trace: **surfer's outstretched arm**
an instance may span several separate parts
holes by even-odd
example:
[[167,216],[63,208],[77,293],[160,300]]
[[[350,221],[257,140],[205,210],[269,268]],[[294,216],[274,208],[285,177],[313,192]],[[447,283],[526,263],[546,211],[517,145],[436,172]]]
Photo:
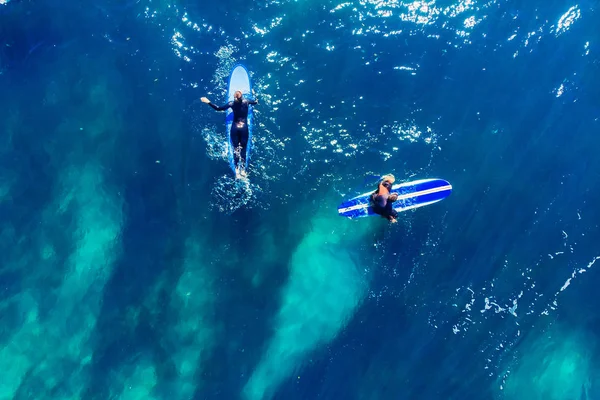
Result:
[[201,100],[203,103],[207,104],[217,111],[222,111],[226,110],[232,106],[232,102],[230,102],[222,106],[217,106],[212,103],[211,103],[209,99],[205,97],[202,97]]
[[222,111],[226,110],[232,106],[232,103],[230,102],[222,106],[217,106],[211,103],[208,103],[208,105],[212,107],[214,109],[218,111]]
[[254,97],[254,100],[247,100],[248,104],[253,105],[259,104],[258,103],[258,99],[255,91],[252,88],[252,93]]

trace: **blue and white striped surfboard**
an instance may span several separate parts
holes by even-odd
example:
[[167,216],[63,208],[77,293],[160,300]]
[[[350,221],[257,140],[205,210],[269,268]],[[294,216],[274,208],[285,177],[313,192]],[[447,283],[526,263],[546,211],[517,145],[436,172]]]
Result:
[[[392,185],[392,193],[398,193],[398,197],[397,201],[393,203],[393,208],[398,212],[400,212],[424,206],[438,202],[449,196],[452,191],[452,187],[449,182],[441,179],[426,179]],[[356,218],[377,215],[373,210],[370,203],[370,197],[374,190],[355,197],[342,203],[338,208],[339,215],[350,218]]]

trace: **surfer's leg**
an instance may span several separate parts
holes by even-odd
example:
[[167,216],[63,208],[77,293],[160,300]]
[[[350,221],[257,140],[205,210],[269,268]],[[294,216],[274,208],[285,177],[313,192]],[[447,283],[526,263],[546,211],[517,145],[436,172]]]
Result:
[[240,147],[241,145],[240,158],[244,164],[246,160],[246,158],[247,146],[249,138],[249,133],[248,126],[249,125],[245,124],[245,128],[239,130],[240,132]]
[[233,123],[231,128],[230,135],[231,143],[233,147],[234,161],[234,165],[236,169],[238,165],[238,161],[239,157],[236,150],[240,143],[240,131],[237,127],[235,123]]
[[383,217],[387,218],[386,213],[386,201],[383,195],[377,195],[372,197],[373,202],[372,207],[373,211],[377,214],[382,216]]
[[392,201],[388,201],[385,208],[385,214],[389,221],[394,222],[396,222],[397,215],[398,215],[397,211],[393,209],[393,205]]
[[373,203],[372,208],[375,213],[389,220],[390,222],[395,223],[397,216],[397,212],[393,208],[393,203],[389,198],[393,196],[376,195],[372,197]]

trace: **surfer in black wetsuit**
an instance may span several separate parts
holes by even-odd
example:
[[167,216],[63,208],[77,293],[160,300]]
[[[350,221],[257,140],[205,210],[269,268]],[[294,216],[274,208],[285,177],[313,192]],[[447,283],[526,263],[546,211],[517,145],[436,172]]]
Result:
[[[256,100],[252,100],[244,99],[241,91],[236,91],[234,94],[234,101],[231,101],[222,106],[217,106],[210,102],[208,98],[202,96],[201,101],[209,105],[214,109],[218,111],[223,111],[231,108],[233,113],[233,120],[230,132],[231,142],[236,149],[239,145],[241,148],[238,156],[234,150],[234,162],[236,170],[236,175],[241,176],[245,176],[245,172],[243,168],[237,168],[241,160],[242,166],[246,159],[246,152],[249,136],[248,121],[247,121],[249,105],[255,105],[259,102]],[[254,97],[256,95],[253,90]]]
[[398,193],[390,193],[395,179],[393,175],[389,174],[382,177],[378,185],[378,189],[371,195],[372,207],[374,212],[386,218],[392,223],[396,223],[397,213],[393,208],[393,204],[392,203],[396,201],[398,197]]

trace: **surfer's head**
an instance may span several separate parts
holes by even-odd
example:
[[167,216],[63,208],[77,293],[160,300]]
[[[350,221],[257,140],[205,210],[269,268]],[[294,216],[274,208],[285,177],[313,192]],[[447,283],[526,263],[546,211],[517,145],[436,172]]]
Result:
[[390,174],[386,174],[388,175],[384,175],[381,179],[381,181],[386,181],[392,184],[395,182],[395,178],[394,175]]
[[395,181],[395,177],[391,174],[387,174],[389,175],[384,175],[381,179],[378,190],[380,191],[382,187],[386,189],[389,193],[392,189],[392,186]]
[[242,99],[242,92],[238,90],[234,94],[234,99],[237,101],[241,101]]

